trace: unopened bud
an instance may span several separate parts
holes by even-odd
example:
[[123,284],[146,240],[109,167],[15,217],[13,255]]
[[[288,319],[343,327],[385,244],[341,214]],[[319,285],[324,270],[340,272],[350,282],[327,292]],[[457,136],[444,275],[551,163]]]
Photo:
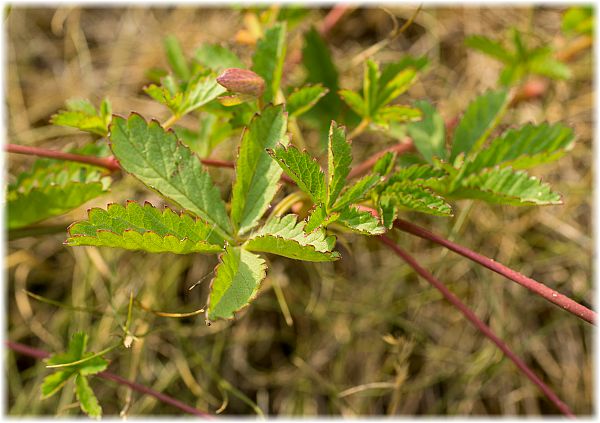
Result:
[[257,74],[249,70],[234,68],[228,68],[223,71],[222,74],[217,77],[217,82],[228,90],[232,92],[251,95],[257,97],[261,96],[264,90],[265,86],[264,80]]

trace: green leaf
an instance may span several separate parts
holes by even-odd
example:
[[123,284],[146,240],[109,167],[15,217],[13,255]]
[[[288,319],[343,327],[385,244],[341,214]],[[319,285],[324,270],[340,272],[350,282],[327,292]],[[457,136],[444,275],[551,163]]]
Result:
[[345,190],[345,192],[339,197],[332,210],[338,211],[343,209],[350,205],[358,202],[364,199],[369,192],[381,179],[381,175],[377,174],[372,174],[363,177]]
[[349,207],[340,213],[340,215],[336,223],[341,224],[354,232],[365,235],[379,235],[385,232],[385,228],[381,224],[380,220],[367,211],[361,211],[353,207]]
[[341,97],[352,110],[356,112],[359,116],[363,117],[367,117],[367,112],[363,98],[357,93],[353,91],[349,90],[342,90],[338,92]]
[[327,193],[326,210],[330,209],[336,201],[339,194],[345,185],[346,179],[349,173],[352,160],[351,147],[350,143],[346,139],[345,128],[332,121],[329,134],[328,153],[328,166]]
[[568,33],[573,33],[589,35],[593,35],[594,25],[594,9],[590,6],[572,6],[563,14],[561,26],[562,31]]
[[310,232],[305,231],[305,221],[297,222],[297,215],[289,214],[282,217],[276,216],[271,219],[258,231],[252,235],[251,240],[265,236],[272,236],[294,241],[303,246],[312,246],[316,251],[324,253],[329,253],[335,245],[335,238],[331,236],[326,236],[325,232],[320,230],[314,230]]
[[310,85],[299,88],[289,95],[286,102],[286,108],[291,117],[296,117],[302,115],[313,107],[321,98],[327,94],[328,90],[320,84]]
[[278,188],[278,182],[282,172],[281,167],[266,153],[265,149],[273,149],[279,142],[285,146],[289,141],[284,137],[287,125],[287,120],[283,110],[283,106],[269,106],[263,110],[262,114],[255,116],[248,128],[244,133],[241,142],[236,167],[236,178],[233,187],[231,205],[231,216],[232,222],[239,234],[244,234],[255,226],[268,207]]
[[265,91],[263,97],[265,103],[274,102],[280,85],[285,57],[286,51],[286,23],[278,23],[266,31],[263,37],[257,43],[255,52],[252,59],[253,64],[251,69],[259,75],[265,80]]
[[203,44],[195,51],[195,60],[201,65],[218,73],[227,68],[244,68],[244,65],[235,53],[225,47],[215,44]]
[[537,57],[529,61],[529,71],[534,74],[540,75],[557,80],[565,80],[571,78],[571,70],[567,65],[554,58],[551,49],[547,54],[540,57]]
[[472,175],[461,181],[460,187],[447,195],[456,198],[470,198],[483,200],[490,203],[514,205],[519,206],[556,204],[562,204],[560,195],[552,191],[550,186],[522,171],[514,171],[510,167],[489,169],[477,174]]
[[44,399],[49,397],[57,393],[61,389],[62,389],[67,382],[77,371],[69,369],[70,370],[65,370],[56,372],[44,377],[43,382],[41,387],[42,395]]
[[472,102],[468,106],[454,133],[450,158],[450,161],[454,161],[461,152],[467,154],[472,151],[476,151],[481,148],[483,144],[491,132],[499,122],[508,104],[509,97],[506,90],[500,90],[496,91],[489,91],[478,97]]
[[522,79],[525,73],[525,67],[520,63],[518,64],[510,65],[504,68],[500,74],[498,83],[503,86],[507,87],[517,83]]
[[473,35],[465,38],[465,45],[480,51],[498,60],[507,65],[513,63],[515,59],[512,54],[508,51],[499,43],[487,37],[480,35]]
[[514,169],[526,169],[541,164],[556,160],[564,155],[566,151],[572,147],[574,138],[573,131],[569,128],[559,124],[550,125],[546,123],[539,125],[529,124],[517,129],[508,130],[500,137],[493,140],[488,147],[466,161],[464,165],[464,174],[468,175],[479,172],[480,170],[498,165],[502,167],[510,166]]
[[77,398],[80,404],[81,410],[88,415],[95,418],[100,418],[102,414],[102,409],[99,404],[97,399],[92,390],[85,376],[77,375],[75,379],[76,387],[75,389]]
[[62,110],[51,117],[50,122],[55,125],[62,126],[72,127],[94,134],[104,137],[108,134],[108,127],[111,121],[110,102],[106,99],[102,101],[100,111],[97,111],[93,105],[88,100],[73,99],[66,101],[67,110]]
[[179,215],[167,208],[162,212],[147,202],[143,207],[136,203],[131,201],[124,207],[117,204],[109,204],[106,211],[95,207],[88,212],[88,220],[75,223],[68,228],[69,236],[65,244],[72,246],[87,245],[123,248],[129,250],[141,250],[154,253],[163,252],[169,252],[178,254],[201,253],[216,253],[222,251],[222,242],[212,232],[211,226],[186,214]]
[[377,174],[382,177],[388,175],[393,169],[395,165],[396,161],[397,154],[392,152],[387,152],[378,159],[373,167],[373,172]]
[[371,108],[373,111],[379,109],[388,104],[407,90],[413,82],[416,76],[416,70],[411,68],[403,70],[395,75],[389,80],[383,79],[383,73],[378,83],[378,91],[376,100]]
[[231,227],[220,192],[196,156],[180,142],[172,131],[165,131],[157,121],[151,121],[149,125],[142,117],[134,113],[127,119],[115,116],[111,129],[111,149],[119,161],[122,168],[133,175],[148,186],[214,226],[214,230],[224,239],[230,239]]
[[336,212],[331,213],[327,213],[323,204],[319,204],[314,206],[308,217],[306,225],[303,230],[307,233],[309,233],[320,227],[325,227],[330,224],[336,221],[340,214]]
[[[340,113],[341,103],[337,93],[339,89],[339,78],[337,68],[333,62],[331,53],[327,45],[315,28],[311,27],[311,29],[304,34],[304,45],[302,51],[302,61],[307,73],[307,82],[315,84],[320,83],[329,90],[328,94],[316,105],[311,112],[324,120],[326,120],[336,119]],[[322,117],[327,115],[327,119]]]
[[172,35],[170,35],[164,38],[164,47],[170,67],[178,78],[182,80],[188,80],[190,76],[190,70],[180,44],[176,37]]
[[215,276],[211,283],[211,290],[208,302],[207,319],[212,320],[220,318],[230,319],[234,317],[234,313],[246,306],[256,297],[260,284],[266,275],[266,265],[264,260],[255,254],[241,247],[227,246],[226,250],[220,257],[220,262],[215,269]]
[[445,144],[445,124],[442,117],[433,106],[432,104],[426,101],[419,101],[415,104],[422,112],[424,117],[421,121],[408,124],[407,129],[410,136],[413,140],[415,147],[429,163],[433,163],[433,157],[437,157],[446,161],[447,155]]
[[381,107],[373,118],[374,122],[383,126],[386,127],[392,122],[412,122],[421,118],[422,114],[420,110],[405,106],[399,106],[393,105],[389,106]]
[[267,151],[277,162],[288,176],[296,183],[301,190],[309,195],[315,204],[325,202],[326,197],[325,182],[325,176],[318,163],[306,152],[301,152],[295,147],[290,145],[288,148],[282,146],[278,146],[274,149]]
[[251,239],[246,242],[245,248],[251,251],[275,254],[285,257],[298,260],[314,262],[321,262],[334,261],[339,258],[339,254],[335,252],[320,252],[310,245],[304,246],[296,241],[272,235],[265,235],[263,236]]
[[20,174],[15,182],[8,187],[6,207],[7,207],[7,225],[9,229],[21,228],[44,220],[48,218],[66,213],[107,192],[111,181],[110,177],[104,177],[98,167],[69,163],[58,162],[54,160],[37,160],[30,171]]

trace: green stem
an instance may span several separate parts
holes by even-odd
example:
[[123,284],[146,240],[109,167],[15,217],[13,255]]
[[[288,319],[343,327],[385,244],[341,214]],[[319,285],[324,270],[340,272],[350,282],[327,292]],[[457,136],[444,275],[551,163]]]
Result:
[[47,365],[46,368],[61,368],[75,366],[82,363],[86,362],[92,359],[103,355],[121,346],[123,344],[118,343],[101,351],[90,356],[73,362],[53,365]]
[[164,128],[162,129],[167,129],[170,127],[175,123],[182,117],[177,115],[173,115],[168,119],[161,125]]
[[353,131],[348,135],[348,139],[352,139],[363,133],[367,128],[370,123],[370,119],[365,117]]

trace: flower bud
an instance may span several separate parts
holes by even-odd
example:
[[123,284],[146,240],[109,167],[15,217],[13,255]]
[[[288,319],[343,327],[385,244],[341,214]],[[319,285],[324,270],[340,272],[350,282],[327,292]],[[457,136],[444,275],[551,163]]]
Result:
[[257,74],[249,70],[234,68],[228,68],[223,71],[222,74],[217,77],[217,82],[228,90],[233,92],[250,95],[257,97],[261,96],[264,90],[265,86],[264,80]]

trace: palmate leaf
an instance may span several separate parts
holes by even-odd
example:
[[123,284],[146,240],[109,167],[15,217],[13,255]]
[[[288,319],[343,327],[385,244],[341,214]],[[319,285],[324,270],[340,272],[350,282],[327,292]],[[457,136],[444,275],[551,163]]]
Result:
[[55,125],[72,127],[104,137],[108,134],[108,127],[111,121],[111,105],[107,98],[103,100],[98,111],[88,100],[74,99],[66,101],[67,110],[62,110],[51,117],[50,122]]
[[95,208],[90,210],[88,220],[75,223],[68,228],[69,236],[65,244],[72,246],[78,246],[82,245],[95,246],[116,247],[131,250],[141,250],[154,253],[168,252],[178,254],[201,253],[217,253],[223,250],[222,242],[212,231],[211,226],[186,214],[178,215],[167,207],[162,212],[147,202],[142,206],[130,200],[125,207],[115,204],[109,204],[106,210]]
[[529,124],[517,129],[511,129],[492,141],[488,147],[467,160],[464,164],[464,174],[469,175],[478,172],[482,169],[498,165],[502,167],[510,166],[514,169],[526,169],[541,164],[550,162],[562,157],[573,144],[574,136],[572,129],[559,124],[552,125],[545,123],[540,125]]
[[408,133],[413,140],[415,147],[429,163],[433,163],[433,157],[437,157],[445,161],[447,157],[445,142],[445,124],[442,117],[433,106],[432,104],[426,101],[419,101],[414,104],[423,112],[423,117],[422,121],[409,123],[407,127]]
[[211,290],[208,301],[207,316],[208,321],[220,318],[229,319],[234,318],[234,313],[246,306],[256,297],[260,284],[266,275],[266,265],[264,260],[257,255],[241,247],[227,246],[225,251],[220,257],[220,261],[215,270],[215,276],[210,284]]
[[478,97],[472,102],[468,106],[454,133],[450,158],[450,161],[454,161],[461,152],[467,154],[473,151],[480,149],[492,130],[495,128],[507,107],[509,98],[507,90],[499,90],[497,91],[489,91]]
[[73,163],[63,163],[52,160],[37,160],[32,170],[19,175],[15,183],[9,185],[7,195],[7,225],[9,229],[21,228],[44,220],[48,218],[66,213],[107,192],[111,181],[110,177],[102,175],[99,168]]
[[255,52],[252,59],[253,64],[251,69],[263,78],[265,82],[265,89],[263,97],[265,103],[269,103],[274,101],[279,89],[282,74],[286,51],[286,23],[278,23],[266,31],[263,37],[257,43]]
[[328,93],[328,89],[323,87],[320,83],[315,85],[309,85],[299,88],[289,95],[286,101],[286,108],[291,118],[292,117],[296,117],[301,115],[310,110],[314,106],[315,106],[320,99]]
[[111,128],[110,138],[112,151],[119,161],[122,168],[133,175],[149,187],[157,191],[183,208],[208,222],[223,239],[230,239],[232,230],[219,189],[214,185],[210,176],[190,149],[178,141],[174,132],[164,130],[157,121],[152,121],[148,124],[141,116],[134,113],[127,119],[115,115]]
[[274,148],[278,143],[285,147],[289,141],[284,137],[287,125],[287,120],[282,106],[269,106],[263,110],[261,115],[256,115],[243,135],[236,165],[236,179],[233,187],[231,205],[231,219],[239,235],[243,234],[254,227],[268,207],[278,188],[278,182],[282,172],[281,167],[264,150]]
[[460,186],[446,195],[459,199],[466,198],[479,199],[491,203],[521,206],[539,205],[562,204],[560,195],[552,191],[549,185],[530,175],[523,171],[514,171],[511,167],[487,169],[480,173],[469,176],[460,182]]
[[278,145],[275,149],[267,150],[269,154],[273,157],[285,172],[298,186],[303,191],[310,195],[311,199],[315,204],[324,202],[326,197],[325,180],[325,176],[318,163],[306,152],[300,152],[295,146],[290,146],[286,148]]

